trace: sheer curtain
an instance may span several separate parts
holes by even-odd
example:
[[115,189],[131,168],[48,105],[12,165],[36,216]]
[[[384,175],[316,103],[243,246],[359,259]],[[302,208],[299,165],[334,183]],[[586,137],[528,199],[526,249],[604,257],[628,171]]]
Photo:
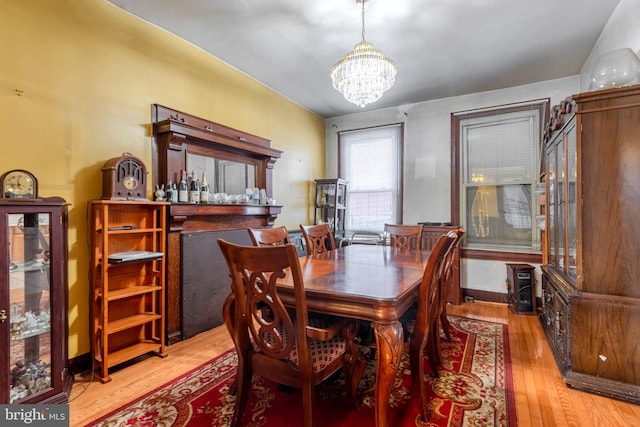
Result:
[[401,177],[402,151],[402,124],[381,127],[339,132],[339,163],[340,177],[347,180],[347,203],[345,224],[347,231],[364,230],[382,232],[385,223],[396,223],[402,221],[401,199],[402,184]]

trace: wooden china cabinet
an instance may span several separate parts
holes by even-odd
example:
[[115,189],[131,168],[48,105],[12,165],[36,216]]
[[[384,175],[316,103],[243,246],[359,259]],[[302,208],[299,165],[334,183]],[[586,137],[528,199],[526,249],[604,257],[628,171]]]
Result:
[[[170,345],[222,324],[222,305],[230,290],[230,282],[226,264],[217,244],[219,238],[239,244],[251,244],[247,228],[272,227],[283,206],[268,204],[239,202],[230,198],[218,200],[214,198],[210,203],[195,204],[172,202],[167,209],[166,306],[166,344]],[[248,188],[264,189],[268,198],[273,198],[272,177],[274,165],[283,152],[270,147],[270,140],[154,103],[152,107],[153,131],[153,186],[179,182],[181,171],[194,172],[197,177],[205,170],[212,195],[239,196]]]
[[640,404],[640,342],[635,331],[640,327],[640,261],[640,238],[636,229],[640,219],[640,85],[577,94],[554,107],[545,135],[543,174],[546,190],[546,230],[544,234],[546,250],[542,268],[542,311],[541,320],[554,355],[567,384],[573,387]]
[[67,403],[73,379],[68,369],[67,344],[68,340],[67,299],[68,290],[67,269],[67,203],[60,197],[37,198],[37,193],[34,198],[24,199],[0,198],[0,231],[3,243],[0,247],[0,363],[2,367],[0,379],[0,403],[41,404]]

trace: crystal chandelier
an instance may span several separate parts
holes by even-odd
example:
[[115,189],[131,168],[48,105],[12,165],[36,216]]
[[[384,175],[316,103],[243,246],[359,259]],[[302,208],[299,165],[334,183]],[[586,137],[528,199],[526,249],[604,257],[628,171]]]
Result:
[[356,44],[353,50],[344,55],[332,68],[330,75],[333,83],[333,87],[341,93],[347,101],[363,107],[380,99],[384,93],[394,85],[397,68],[395,62],[385,56],[383,52],[374,48],[372,43],[365,40],[365,29],[364,6],[365,0],[355,0],[362,3],[362,41]]

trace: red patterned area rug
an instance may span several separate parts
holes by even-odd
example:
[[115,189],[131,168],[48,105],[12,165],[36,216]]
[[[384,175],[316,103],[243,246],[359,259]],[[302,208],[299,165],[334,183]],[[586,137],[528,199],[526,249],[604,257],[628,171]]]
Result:
[[[422,422],[419,413],[419,396],[412,397],[408,355],[403,355],[400,368],[389,402],[390,426],[447,426],[452,427],[475,426],[517,426],[516,420],[507,325],[453,316],[449,316],[452,326],[452,342],[442,341],[443,359],[439,380],[426,373],[426,380],[430,386],[431,417],[428,423]],[[237,359],[234,351],[229,351],[215,359],[162,386],[133,402],[87,425],[90,426],[158,426],[217,427],[228,426],[234,405],[235,397],[227,393],[235,375]],[[351,406],[344,395],[344,379],[340,374],[318,387],[314,421],[316,426],[349,427],[374,425],[374,401],[375,361],[370,361],[360,386],[361,408],[357,409]],[[291,427],[301,425],[301,395],[298,390],[283,391],[274,383],[262,377],[254,376],[251,395],[243,419],[243,427]],[[430,373],[427,359],[425,372]]]

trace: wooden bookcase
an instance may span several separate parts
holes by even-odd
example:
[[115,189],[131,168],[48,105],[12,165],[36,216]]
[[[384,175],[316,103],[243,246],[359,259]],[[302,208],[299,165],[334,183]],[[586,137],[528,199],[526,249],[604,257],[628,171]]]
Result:
[[[91,244],[92,354],[94,367],[98,372],[103,383],[110,381],[108,373],[110,368],[145,354],[154,353],[162,357],[166,357],[164,340],[165,278],[166,202],[94,200],[90,202],[91,222]],[[135,259],[115,259],[117,254],[132,255],[143,255]],[[139,254],[142,250],[149,254]]]

